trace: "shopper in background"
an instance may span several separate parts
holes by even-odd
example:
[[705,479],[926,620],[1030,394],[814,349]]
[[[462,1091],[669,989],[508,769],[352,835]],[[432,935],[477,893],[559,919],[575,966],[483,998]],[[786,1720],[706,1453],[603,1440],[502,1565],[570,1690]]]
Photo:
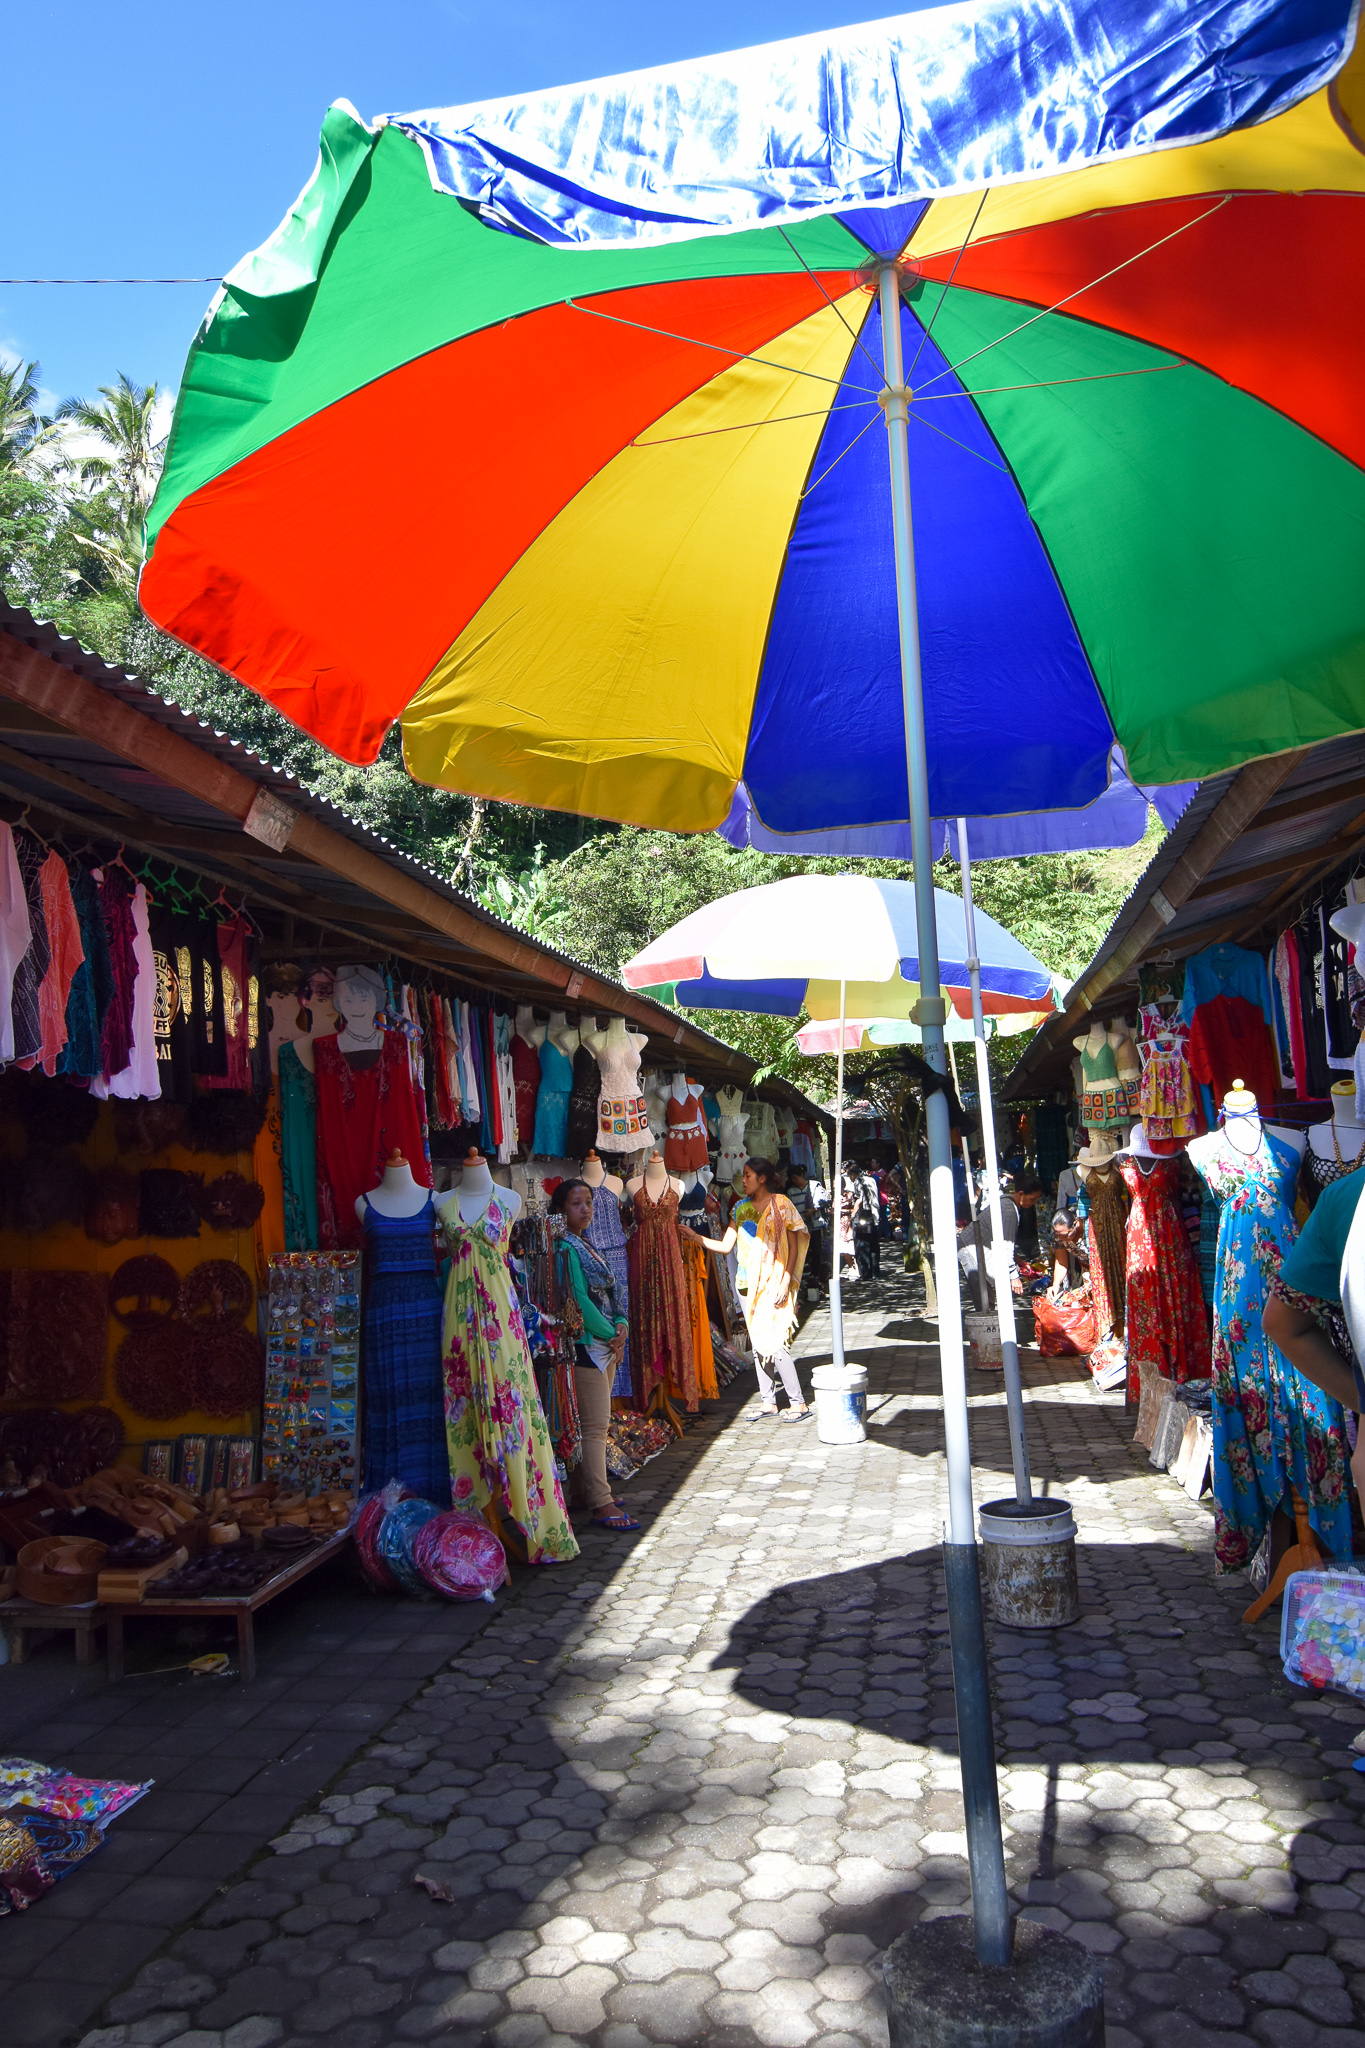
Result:
[[641,1525],[612,1494],[606,1470],[606,1450],[613,1378],[623,1353],[629,1323],[617,1303],[615,1278],[604,1257],[588,1242],[585,1234],[593,1219],[594,1199],[592,1187],[578,1178],[560,1182],[551,1198],[550,1213],[564,1218],[565,1232],[558,1249],[559,1278],[565,1309],[571,1300],[577,1315],[565,1317],[580,1324],[575,1336],[575,1384],[582,1432],[584,1477],[592,1521],[619,1533],[636,1530]]
[[[771,1160],[756,1156],[747,1161],[743,1170],[744,1195],[754,1214],[739,1227],[753,1233],[744,1263],[748,1279],[747,1319],[754,1350],[761,1405],[755,1419],[778,1415],[775,1379],[780,1378],[790,1400],[783,1421],[802,1422],[812,1413],[803,1396],[789,1345],[796,1326],[800,1279],[810,1241],[806,1225],[788,1197],[776,1189],[777,1169]],[[733,1223],[721,1239],[698,1238],[707,1250],[728,1254],[737,1243],[738,1233]],[[679,1225],[681,1235],[696,1236],[687,1226]]]

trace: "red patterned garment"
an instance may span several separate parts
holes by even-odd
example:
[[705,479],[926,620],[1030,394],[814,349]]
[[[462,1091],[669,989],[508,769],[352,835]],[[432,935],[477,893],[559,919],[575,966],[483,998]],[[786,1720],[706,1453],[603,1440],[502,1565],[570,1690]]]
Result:
[[388,1155],[396,1148],[402,1153],[419,1185],[431,1186],[406,1039],[401,1031],[386,1032],[378,1059],[359,1069],[352,1067],[334,1034],[314,1039],[316,1100],[319,1245],[323,1250],[360,1248],[364,1230],[354,1207],[359,1196],[373,1190],[380,1181]]
[[655,1387],[661,1383],[691,1411],[697,1410],[698,1396],[689,1302],[678,1229],[678,1196],[670,1184],[656,1204],[642,1185],[634,1196],[635,1229],[629,1244],[630,1355],[635,1406],[645,1410]]
[[[533,1141],[537,1095],[539,1091],[541,1072],[538,1048],[514,1033],[511,1040],[511,1057],[516,1099],[518,1143],[528,1149]],[[594,1061],[593,1074],[595,1082],[597,1069]],[[594,1088],[594,1109],[596,1096]]]
[[1131,1156],[1119,1160],[1119,1169],[1132,1197],[1126,1232],[1126,1325],[1130,1398],[1139,1398],[1139,1360],[1155,1361],[1163,1375],[1178,1382],[1209,1376],[1212,1370],[1210,1337],[1205,1316],[1198,1268],[1179,1214],[1179,1162],[1162,1160],[1145,1173]]

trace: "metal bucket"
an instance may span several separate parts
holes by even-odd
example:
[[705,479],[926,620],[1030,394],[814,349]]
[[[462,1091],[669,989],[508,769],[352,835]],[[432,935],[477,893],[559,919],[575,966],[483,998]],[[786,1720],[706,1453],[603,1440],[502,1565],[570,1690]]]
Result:
[[1010,1499],[983,1504],[979,1511],[982,1578],[987,1608],[994,1620],[1013,1627],[1048,1629],[1067,1625],[1079,1619],[1080,1603],[1075,1550],[1076,1530],[1069,1503],[1055,1499],[1038,1499],[1026,1504]]
[[989,1313],[968,1312],[963,1315],[964,1333],[973,1353],[972,1362],[975,1367],[998,1370],[1003,1368],[1003,1353],[998,1316],[993,1310]]
[[818,1440],[827,1444],[844,1444],[866,1441],[867,1369],[859,1365],[838,1366],[826,1365],[817,1367],[811,1372]]

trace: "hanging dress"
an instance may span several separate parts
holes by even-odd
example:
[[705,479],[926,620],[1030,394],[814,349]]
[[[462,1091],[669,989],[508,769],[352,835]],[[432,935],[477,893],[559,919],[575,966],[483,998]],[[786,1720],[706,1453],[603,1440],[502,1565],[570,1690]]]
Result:
[[1106,1034],[1097,1051],[1091,1052],[1089,1035],[1079,1044],[1082,1075],[1081,1121],[1088,1129],[1116,1129],[1124,1127],[1130,1119],[1128,1086],[1120,1080],[1113,1046]]
[[320,1250],[319,1235],[315,1076],[302,1062],[294,1045],[286,1041],[279,1048],[279,1103],[285,1239],[285,1247],[289,1252]]
[[1159,1162],[1145,1173],[1130,1156],[1119,1160],[1119,1170],[1132,1198],[1126,1229],[1126,1332],[1130,1397],[1136,1401],[1140,1393],[1139,1359],[1155,1362],[1164,1376],[1177,1382],[1208,1377],[1211,1371],[1210,1344],[1201,1293],[1198,1267],[1178,1209],[1180,1173],[1178,1162]]
[[66,1014],[71,988],[84,960],[83,943],[66,863],[56,851],[49,851],[40,872],[44,919],[49,941],[49,963],[39,988],[42,1069],[50,1077],[55,1074],[68,1040]]
[[547,1158],[566,1157],[568,1108],[573,1075],[572,1062],[548,1034],[539,1048],[541,1082],[537,1098],[533,1143],[534,1156]]
[[508,1256],[511,1220],[494,1192],[482,1216],[466,1225],[454,1196],[438,1216],[451,1253],[451,1271],[446,1290],[442,1342],[446,1438],[454,1507],[481,1510],[491,1498],[524,1538],[529,1563],[565,1561],[579,1554],[561,1493],[552,1446],[511,1281]]
[[664,1164],[670,1172],[681,1174],[707,1166],[709,1162],[708,1140],[701,1108],[702,1086],[689,1080],[685,1082],[682,1099],[671,1091],[666,1104],[666,1133],[664,1149]]
[[1307,1381],[1264,1335],[1262,1321],[1267,1286],[1297,1235],[1291,1208],[1300,1161],[1292,1148],[1263,1127],[1261,1144],[1250,1158],[1236,1151],[1221,1132],[1192,1162],[1221,1204],[1212,1355],[1216,1571],[1229,1573],[1246,1565],[1258,1549],[1275,1508],[1290,1506],[1290,1484],[1302,1496],[1324,1549],[1339,1559],[1351,1558],[1351,1520],[1346,1489],[1347,1447],[1342,1408]]
[[623,1043],[604,1042],[598,1055],[599,1085],[596,1148],[600,1152],[627,1153],[637,1151],[651,1144],[653,1137],[644,1098],[639,1089],[640,1052],[627,1034]]
[[630,1339],[633,1390],[637,1409],[645,1409],[656,1387],[662,1384],[694,1411],[698,1402],[688,1292],[677,1225],[679,1198],[670,1184],[656,1203],[642,1184],[633,1197],[635,1228],[629,1247]]
[[[681,1243],[699,1398],[719,1399],[707,1298],[707,1255],[704,1247],[684,1237]],[[700,1235],[708,1233],[705,1212],[706,1188],[699,1179],[680,1199],[678,1220]]]
[[15,1055],[20,1067],[31,1068],[41,1055],[42,1031],[38,996],[49,965],[50,951],[43,906],[41,871],[44,857],[40,843],[32,835],[21,831],[15,835],[16,853],[29,911],[31,942],[16,969],[12,995],[12,1014],[15,1037]]
[[11,826],[0,823],[0,1065],[13,1060],[17,1049],[29,1050],[28,1046],[16,1047],[15,1024],[15,979],[20,965],[30,951],[33,935],[25,880]]
[[[593,1216],[584,1234],[592,1246],[606,1261],[614,1279],[617,1301],[622,1315],[629,1320],[629,1261],[619,1197],[604,1183],[593,1189]],[[629,1336],[613,1379],[612,1392],[614,1396],[629,1398],[632,1390]]]
[[743,1095],[738,1088],[718,1090],[717,1099],[720,1112],[719,1155],[716,1172],[718,1185],[728,1188],[742,1168],[747,1156],[745,1148],[745,1131],[748,1119],[743,1112]]
[[1164,1020],[1158,1007],[1150,1004],[1139,1011],[1143,1033],[1138,1045],[1144,1059],[1138,1098],[1138,1110],[1148,1139],[1153,1142],[1194,1137],[1199,1131],[1198,1107],[1193,1078],[1185,1056],[1190,1027],[1177,1015]]
[[55,1068],[58,1073],[89,1079],[103,1074],[102,1038],[104,1022],[114,991],[108,940],[96,885],[90,872],[79,865],[71,879],[70,892],[79,927],[82,960],[71,982],[66,1008],[66,1043]]
[[370,1492],[396,1477],[420,1497],[444,1507],[450,1503],[450,1472],[446,1438],[442,1372],[443,1306],[434,1246],[435,1208],[430,1196],[415,1216],[385,1216],[366,1196],[364,1226],[365,1252],[362,1351],[364,1486]]
[[574,1054],[567,1124],[567,1156],[581,1161],[596,1145],[598,1100],[600,1089],[600,1072],[597,1059],[589,1047],[580,1043]]
[[514,1032],[511,1042],[511,1054],[516,1106],[516,1130],[519,1147],[529,1151],[533,1146],[537,1100],[541,1081],[541,1069],[537,1047]]
[[1089,1267],[1098,1336],[1124,1335],[1125,1319],[1126,1224],[1129,1198],[1126,1188],[1114,1166],[1103,1173],[1093,1169],[1085,1180],[1089,1206],[1087,1220]]
[[378,1058],[364,1068],[352,1068],[334,1033],[314,1039],[319,1238],[321,1249],[359,1248],[363,1232],[356,1210],[357,1200],[379,1184],[388,1155],[395,1149],[401,1151],[418,1183],[429,1187],[432,1179],[425,1158],[406,1042],[399,1032],[385,1031]]
[[157,971],[150,933],[149,906],[145,885],[137,883],[132,901],[133,949],[135,972],[129,1058],[124,1070],[110,1072],[108,1095],[122,1099],[159,1099],[161,1091],[156,1034]]

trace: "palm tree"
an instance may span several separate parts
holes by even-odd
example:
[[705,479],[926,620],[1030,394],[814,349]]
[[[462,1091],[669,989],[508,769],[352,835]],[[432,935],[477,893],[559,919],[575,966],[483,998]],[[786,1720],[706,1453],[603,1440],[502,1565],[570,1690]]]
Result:
[[115,385],[100,387],[101,403],[71,397],[60,402],[56,419],[70,422],[101,443],[108,453],[94,451],[74,458],[83,484],[90,490],[108,494],[129,534],[139,533],[159,476],[164,440],[154,435],[153,416],[158,396],[158,385],[139,386],[121,372]]
[[52,421],[39,413],[37,380],[41,375],[41,365],[35,361],[6,364],[0,360],[0,473],[23,470],[34,453],[51,434]]

